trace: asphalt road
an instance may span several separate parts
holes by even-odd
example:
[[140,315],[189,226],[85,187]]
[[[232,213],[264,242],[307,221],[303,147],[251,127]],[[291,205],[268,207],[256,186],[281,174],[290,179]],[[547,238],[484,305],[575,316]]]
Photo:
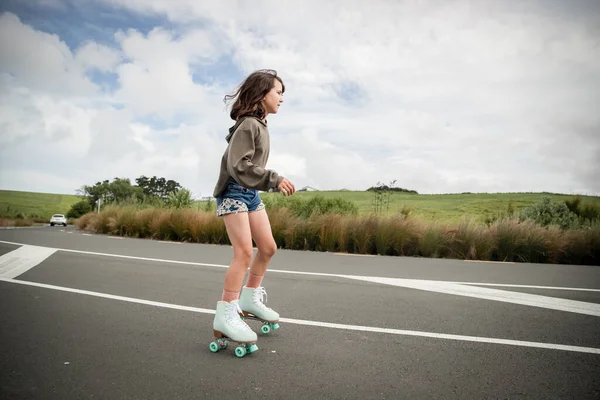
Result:
[[[600,399],[600,271],[599,267],[475,262],[410,258],[359,256],[279,250],[264,281],[269,304],[282,315],[281,328],[265,337],[259,333],[258,351],[241,359],[234,355],[234,345],[219,353],[210,353],[213,313],[232,252],[229,246],[183,244],[82,234],[71,227],[0,229],[0,398],[5,399],[413,399]],[[259,332],[259,323],[251,320],[250,325]]]

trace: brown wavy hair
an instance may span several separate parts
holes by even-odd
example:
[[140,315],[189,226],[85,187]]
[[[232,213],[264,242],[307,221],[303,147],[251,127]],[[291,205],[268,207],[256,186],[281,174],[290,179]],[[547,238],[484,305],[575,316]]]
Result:
[[265,112],[261,104],[261,102],[265,95],[274,87],[276,78],[282,85],[282,93],[285,92],[285,86],[275,70],[267,69],[262,69],[254,72],[248,76],[233,94],[227,95],[223,98],[225,103],[231,100],[235,99],[229,115],[233,120],[237,120],[243,116],[254,116],[260,119],[264,119]]

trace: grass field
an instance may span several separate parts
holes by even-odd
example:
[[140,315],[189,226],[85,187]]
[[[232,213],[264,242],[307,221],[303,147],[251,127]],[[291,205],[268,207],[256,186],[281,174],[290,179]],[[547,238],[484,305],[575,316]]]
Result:
[[15,191],[0,190],[0,217],[15,217],[19,214],[24,217],[49,219],[53,214],[58,213],[66,214],[72,205],[81,199],[75,195],[55,194]]
[[[384,203],[382,214],[387,215],[398,214],[404,209],[410,211],[410,216],[419,220],[431,221],[457,222],[464,216],[472,217],[481,222],[507,212],[510,205],[515,212],[541,201],[544,196],[549,196],[554,202],[563,202],[577,196],[571,195],[540,193],[500,193],[492,194],[482,193],[421,195],[398,193],[391,193],[389,199],[389,206]],[[308,198],[317,195],[327,198],[340,197],[353,202],[358,206],[360,214],[367,214],[374,211],[374,204],[375,194],[371,192],[347,191],[322,191],[318,192],[297,192],[294,196]],[[595,204],[600,205],[600,197],[594,196],[581,196],[583,204]],[[282,195],[277,193],[265,193],[260,196],[265,198]]]
[[[510,205],[515,212],[540,201],[545,196],[551,197],[553,201],[562,201],[574,198],[574,195],[537,193],[453,194],[421,195],[398,193],[391,193],[389,199],[389,206],[384,203],[382,214],[397,214],[404,210],[410,211],[410,216],[416,219],[427,221],[458,222],[463,216],[472,217],[483,223],[486,218],[493,218],[508,211]],[[71,205],[79,201],[79,197],[72,195],[51,194],[0,190],[0,217],[13,217],[20,213],[25,217],[49,218],[53,213],[65,213],[70,209]],[[316,192],[298,192],[292,196],[307,199],[316,195],[328,198],[340,197],[353,202],[358,206],[360,214],[368,214],[374,211],[374,202],[375,196],[374,192],[358,191],[320,191]],[[582,202],[586,204],[600,204],[600,197],[595,196],[581,196]],[[281,193],[261,193],[261,197],[266,198],[272,197],[281,198]]]

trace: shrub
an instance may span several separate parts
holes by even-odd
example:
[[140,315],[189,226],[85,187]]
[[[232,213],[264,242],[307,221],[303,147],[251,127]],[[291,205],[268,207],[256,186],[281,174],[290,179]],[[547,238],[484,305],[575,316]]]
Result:
[[540,203],[531,206],[523,210],[520,215],[520,221],[531,220],[543,226],[556,225],[563,229],[575,228],[578,224],[578,220],[577,215],[570,211],[565,203],[556,203],[551,201],[550,197],[545,196]]
[[570,211],[578,215],[579,215],[579,208],[581,203],[581,199],[580,196],[576,196],[573,200],[565,200],[565,204]]
[[348,250],[353,253],[366,254],[376,254],[376,244],[374,238],[378,229],[378,218],[374,215],[367,216],[362,216],[353,220],[349,230],[350,234]]
[[19,218],[14,221],[14,226],[17,227],[24,227],[31,226],[33,225],[33,221],[29,219],[21,218]]
[[85,231],[94,231],[93,229],[89,229],[93,224],[94,219],[97,217],[97,214],[91,212],[84,215],[77,219],[74,225],[79,229]]
[[436,224],[430,224],[421,235],[419,246],[419,254],[425,257],[431,257],[433,258],[444,257],[449,253],[451,238],[451,234],[441,226]]
[[578,215],[585,221],[593,222],[595,221],[599,221],[600,219],[600,205],[594,204],[585,204],[580,207],[580,211]]
[[[279,208],[271,209],[267,208],[267,213],[268,213],[272,231],[274,239],[278,248],[285,248],[289,246],[287,239],[286,227],[290,224],[290,220],[295,219],[290,213],[288,209],[283,208]],[[295,225],[292,221],[290,225]]]
[[502,261],[524,261],[523,250],[525,242],[526,230],[528,226],[532,226],[535,224],[531,222],[522,224],[515,220],[504,219],[496,222],[493,226],[495,231],[496,241],[496,246],[492,253],[492,259]]
[[559,262],[572,264],[589,265],[600,265],[600,223],[596,222],[579,229],[565,232],[566,240],[564,251],[564,257]]
[[69,219],[77,219],[91,211],[91,207],[89,201],[85,200],[82,200],[72,205],[68,212],[67,211],[66,217]]
[[449,232],[451,236],[451,250],[454,256],[461,259],[478,259],[478,242],[483,239],[481,236],[485,231],[473,225],[472,220],[463,219],[459,225],[458,228]]
[[89,227],[92,231],[103,234],[115,233],[113,229],[115,228],[116,224],[115,220],[119,212],[121,212],[121,208],[117,206],[107,206],[103,211],[95,215],[95,217],[91,219]]
[[416,222],[400,215],[379,218],[377,231],[375,235],[375,247],[378,255],[387,255],[415,256],[418,252],[420,228]]
[[187,189],[183,188],[173,192],[169,193],[166,203],[168,207],[176,209],[188,208],[192,206],[193,202],[191,195],[191,192]]
[[566,232],[557,226],[553,226],[543,227],[530,220],[522,222],[514,219],[507,219],[496,223],[495,227],[496,243],[495,249],[492,253],[492,259],[503,261],[530,262],[559,262],[563,255],[568,243],[565,240]]
[[[531,219],[521,221],[517,218],[505,218],[494,222],[491,226],[475,225],[472,220],[464,220],[456,226],[420,222],[400,215],[381,217],[374,214],[357,217],[337,214],[322,214],[314,213],[308,218],[301,218],[292,214],[291,210],[284,208],[268,209],[273,235],[279,248],[299,250],[342,252],[366,254],[435,257],[467,259],[600,265],[600,222],[588,223],[576,229],[566,230],[557,225],[542,226]],[[192,209],[180,210],[150,209],[139,210],[134,207],[120,207],[110,206],[100,213],[88,213],[79,218],[76,223],[79,228],[94,232],[161,239],[230,245],[224,222],[212,212],[205,212]]]
[[376,252],[380,255],[390,255],[394,249],[394,245],[395,227],[392,221],[392,217],[388,217],[386,218],[380,218],[378,222],[378,226],[374,237]]
[[317,229],[318,242],[315,250],[320,251],[327,251],[331,252],[340,251],[346,251],[347,247],[347,231],[348,227],[347,220],[340,215],[336,214],[328,214],[324,215],[320,215],[315,218],[315,225]]
[[136,224],[139,231],[137,236],[140,238],[155,238],[155,232],[153,228],[155,225],[154,221],[158,219],[163,212],[163,210],[155,208],[149,208],[145,209],[136,211]]
[[582,204],[580,195],[578,195],[572,200],[566,200],[565,203],[568,209],[579,217],[581,222],[592,222],[600,220],[600,205],[594,204]]
[[123,207],[117,209],[113,216],[107,220],[108,229],[106,233],[123,236],[138,237],[140,230],[138,225],[138,221],[136,217],[137,211],[134,207]]
[[419,239],[422,229],[420,224],[413,220],[403,217],[398,216],[389,220],[390,228],[393,232],[392,241],[392,255],[407,256],[414,256],[418,254]]

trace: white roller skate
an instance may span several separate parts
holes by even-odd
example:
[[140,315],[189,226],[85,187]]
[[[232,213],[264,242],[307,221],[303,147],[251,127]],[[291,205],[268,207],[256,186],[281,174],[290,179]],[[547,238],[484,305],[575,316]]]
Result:
[[[239,302],[244,318],[253,319],[263,322],[261,329],[262,334],[267,334],[272,330],[277,330],[279,327],[279,314],[270,308],[265,306],[267,294],[264,287],[252,288],[243,287],[241,293]],[[265,300],[263,303],[263,297]]]
[[255,352],[258,348],[256,344],[257,336],[246,323],[242,320],[241,315],[242,311],[240,308],[238,299],[231,302],[218,301],[215,316],[213,323],[213,330],[215,341],[211,342],[209,347],[212,352],[216,352],[226,349],[228,345],[228,341],[236,342],[240,344],[235,350],[236,357],[243,357],[247,354]]

